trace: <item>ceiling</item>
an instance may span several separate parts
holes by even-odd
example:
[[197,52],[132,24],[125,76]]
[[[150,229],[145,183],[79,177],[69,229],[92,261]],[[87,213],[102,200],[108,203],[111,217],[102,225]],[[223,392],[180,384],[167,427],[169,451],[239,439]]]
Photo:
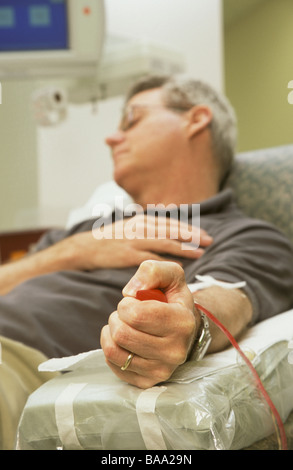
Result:
[[223,0],[224,22],[225,26],[228,26],[246,15],[250,14],[253,10],[259,6],[267,0]]

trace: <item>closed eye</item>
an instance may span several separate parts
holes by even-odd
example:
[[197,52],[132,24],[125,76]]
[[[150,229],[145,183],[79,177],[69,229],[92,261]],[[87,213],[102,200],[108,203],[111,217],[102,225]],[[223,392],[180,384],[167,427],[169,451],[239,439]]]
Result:
[[126,129],[124,130],[128,130],[134,127],[141,119],[141,117],[135,117],[137,118],[133,119],[127,123]]

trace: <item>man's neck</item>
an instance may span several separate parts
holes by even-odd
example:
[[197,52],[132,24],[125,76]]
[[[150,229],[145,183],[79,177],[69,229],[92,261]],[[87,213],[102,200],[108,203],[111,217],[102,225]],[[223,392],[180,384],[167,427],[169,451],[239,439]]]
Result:
[[135,203],[146,209],[148,205],[156,205],[160,204],[166,207],[172,205],[178,206],[182,204],[195,204],[200,203],[212,197],[218,193],[218,187],[212,185],[206,185],[201,189],[196,185],[191,189],[188,188],[187,185],[183,188],[174,187],[169,191],[162,191],[161,189],[141,192],[137,194],[132,196]]

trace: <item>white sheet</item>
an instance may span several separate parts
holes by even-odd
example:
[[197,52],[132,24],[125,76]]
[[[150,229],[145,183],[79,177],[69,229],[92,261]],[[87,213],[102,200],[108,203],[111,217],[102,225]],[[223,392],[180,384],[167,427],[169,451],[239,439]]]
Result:
[[[255,357],[251,357],[252,363],[256,362],[259,354],[274,344],[283,341],[289,341],[289,345],[293,339],[293,309],[288,311],[260,323],[247,330],[239,342],[240,347],[244,352],[248,351]],[[178,368],[170,380],[173,382],[183,382],[187,383],[192,380],[211,374],[218,369],[228,367],[234,365],[239,359],[239,353],[231,346],[224,351],[217,353],[207,355],[203,360],[197,363],[197,367],[194,367],[194,362],[189,362]],[[101,363],[105,361],[103,351],[100,349],[95,350],[68,357],[51,359],[43,363],[39,367],[39,371],[71,371],[79,369],[90,370],[97,368]],[[288,347],[288,359],[293,356]]]

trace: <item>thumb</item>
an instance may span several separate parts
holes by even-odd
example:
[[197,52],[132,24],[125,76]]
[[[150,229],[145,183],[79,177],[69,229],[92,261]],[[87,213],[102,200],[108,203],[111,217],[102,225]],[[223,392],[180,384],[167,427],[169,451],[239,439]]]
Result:
[[135,274],[124,288],[123,293],[124,296],[128,296],[135,297],[138,290],[155,289],[161,289],[167,297],[168,302],[180,302],[180,303],[188,301],[188,296],[192,305],[193,303],[192,296],[186,284],[184,271],[181,266],[174,262],[164,261],[147,260],[142,263],[141,264]]

